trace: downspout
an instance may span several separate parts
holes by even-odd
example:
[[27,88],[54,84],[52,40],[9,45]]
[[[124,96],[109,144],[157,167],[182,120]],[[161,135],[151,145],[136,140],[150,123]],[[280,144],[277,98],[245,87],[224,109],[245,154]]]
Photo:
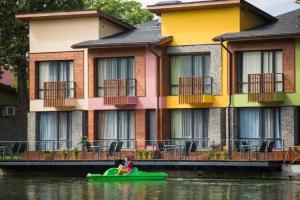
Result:
[[232,150],[231,146],[232,145],[233,145],[233,140],[232,143],[230,146],[230,142],[232,138],[233,139],[232,131],[231,127],[231,123],[232,119],[231,120],[232,107],[231,96],[232,86],[231,88],[232,82],[232,78],[231,74],[232,66],[231,67],[232,59],[232,52],[224,45],[224,41],[222,37],[221,40],[221,44],[222,48],[224,48],[229,55],[228,66],[227,74],[228,80],[228,102],[229,102],[227,114],[228,118],[227,122],[228,132],[228,139],[229,149],[228,147],[229,155],[230,160],[232,155]]
[[156,125],[157,139],[161,140],[162,139],[162,135],[161,135],[159,130],[160,126],[160,98],[159,100],[160,94],[160,58],[161,56],[155,52],[156,51],[152,49],[149,43],[147,43],[147,49],[149,49],[151,53],[153,53],[156,57],[156,90],[157,97],[156,108],[157,111],[156,116]]

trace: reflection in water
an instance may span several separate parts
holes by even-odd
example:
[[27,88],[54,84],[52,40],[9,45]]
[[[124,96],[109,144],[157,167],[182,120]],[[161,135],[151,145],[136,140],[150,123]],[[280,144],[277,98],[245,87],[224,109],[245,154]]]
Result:
[[89,183],[85,178],[53,177],[0,177],[0,199],[26,199],[35,200],[70,199],[80,200],[83,199],[87,200],[102,199],[131,199],[135,200],[154,199],[205,199],[203,200],[216,199],[228,200],[235,199],[239,200],[258,199],[269,200],[283,199],[285,200],[300,199],[300,181],[264,180],[209,180],[205,179],[191,180],[171,180],[159,182],[119,182],[97,183]]

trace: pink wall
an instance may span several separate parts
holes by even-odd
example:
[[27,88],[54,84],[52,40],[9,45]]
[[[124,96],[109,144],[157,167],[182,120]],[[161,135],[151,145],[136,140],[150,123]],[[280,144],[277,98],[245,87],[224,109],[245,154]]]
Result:
[[0,78],[0,83],[7,85],[12,85],[13,79],[13,73],[9,71],[5,70],[2,70],[5,72],[0,76],[3,78]]
[[157,108],[156,86],[156,56],[148,50],[146,53],[146,96],[144,97],[137,97],[137,104],[135,105],[131,105],[119,107],[113,106],[105,106],[104,103],[104,99],[102,98],[89,98],[88,103],[89,110],[104,110],[125,109],[153,109]]

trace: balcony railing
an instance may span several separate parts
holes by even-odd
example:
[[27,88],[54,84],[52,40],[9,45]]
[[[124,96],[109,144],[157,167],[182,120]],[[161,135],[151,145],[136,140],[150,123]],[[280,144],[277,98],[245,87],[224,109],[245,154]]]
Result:
[[204,100],[204,96],[202,95],[212,94],[212,77],[179,77],[179,103],[182,104],[199,104],[206,103]]
[[56,108],[63,107],[74,107],[76,104],[74,97],[75,99],[75,82],[65,81],[60,81],[56,82],[44,82],[44,106],[47,107],[58,107]]
[[113,160],[124,159],[125,156],[130,156],[136,160],[154,160],[158,161],[171,160],[178,161],[182,160],[205,161],[217,160],[224,161],[263,161],[296,162],[300,161],[299,155],[300,151],[300,147],[295,148],[286,146],[283,140],[279,138],[267,138],[261,139],[257,138],[220,140],[198,139],[179,138],[177,139],[155,140],[111,139],[89,141],[79,143],[74,141],[68,140],[26,141],[0,141],[0,162],[3,160],[26,160],[30,161],[43,160],[108,160]]
[[280,100],[277,97],[276,93],[281,92],[283,92],[283,74],[279,73],[264,73],[262,74],[249,74],[248,77],[248,102],[272,102]]
[[135,97],[136,95],[136,80],[134,79],[110,79],[108,80],[104,80],[104,105],[116,105],[121,106],[130,104],[134,104],[137,103],[133,100],[129,98],[131,97]]

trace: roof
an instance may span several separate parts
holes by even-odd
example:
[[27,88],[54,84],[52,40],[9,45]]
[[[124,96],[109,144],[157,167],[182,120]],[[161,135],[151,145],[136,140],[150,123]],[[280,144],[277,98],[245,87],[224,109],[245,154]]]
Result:
[[13,87],[0,83],[0,89],[3,89],[7,91],[12,93],[16,93],[15,87],[14,89]]
[[239,6],[244,9],[246,9],[265,19],[269,21],[274,21],[277,19],[276,18],[251,4],[243,0],[203,0],[201,1],[188,2],[172,1],[160,2],[156,4],[147,6],[147,9],[159,15],[164,12],[176,11],[191,10],[199,9],[216,8],[221,8],[228,7]]
[[212,40],[216,41],[220,41],[224,40],[225,41],[242,40],[261,39],[276,38],[289,37],[293,37],[300,36],[300,9],[299,9],[280,15],[275,18],[279,19],[275,22],[256,27],[245,31],[231,33],[227,33],[216,37]]
[[104,18],[113,23],[121,26],[126,29],[130,29],[128,30],[134,29],[134,26],[131,25],[121,20],[116,18],[97,10],[81,10],[77,11],[65,11],[53,12],[33,13],[29,13],[17,14],[15,19],[19,19],[25,21],[34,21],[41,20],[58,19],[75,18],[90,17],[100,17]]
[[72,48],[91,48],[108,47],[125,46],[123,45],[130,46],[136,46],[149,44],[154,45],[164,44],[172,40],[172,36],[169,36],[165,37],[161,35],[161,29],[160,24],[157,19],[152,21],[148,22],[142,24],[136,25],[134,30],[127,31],[111,36],[106,37],[98,40],[91,40],[85,41],[72,45]]

